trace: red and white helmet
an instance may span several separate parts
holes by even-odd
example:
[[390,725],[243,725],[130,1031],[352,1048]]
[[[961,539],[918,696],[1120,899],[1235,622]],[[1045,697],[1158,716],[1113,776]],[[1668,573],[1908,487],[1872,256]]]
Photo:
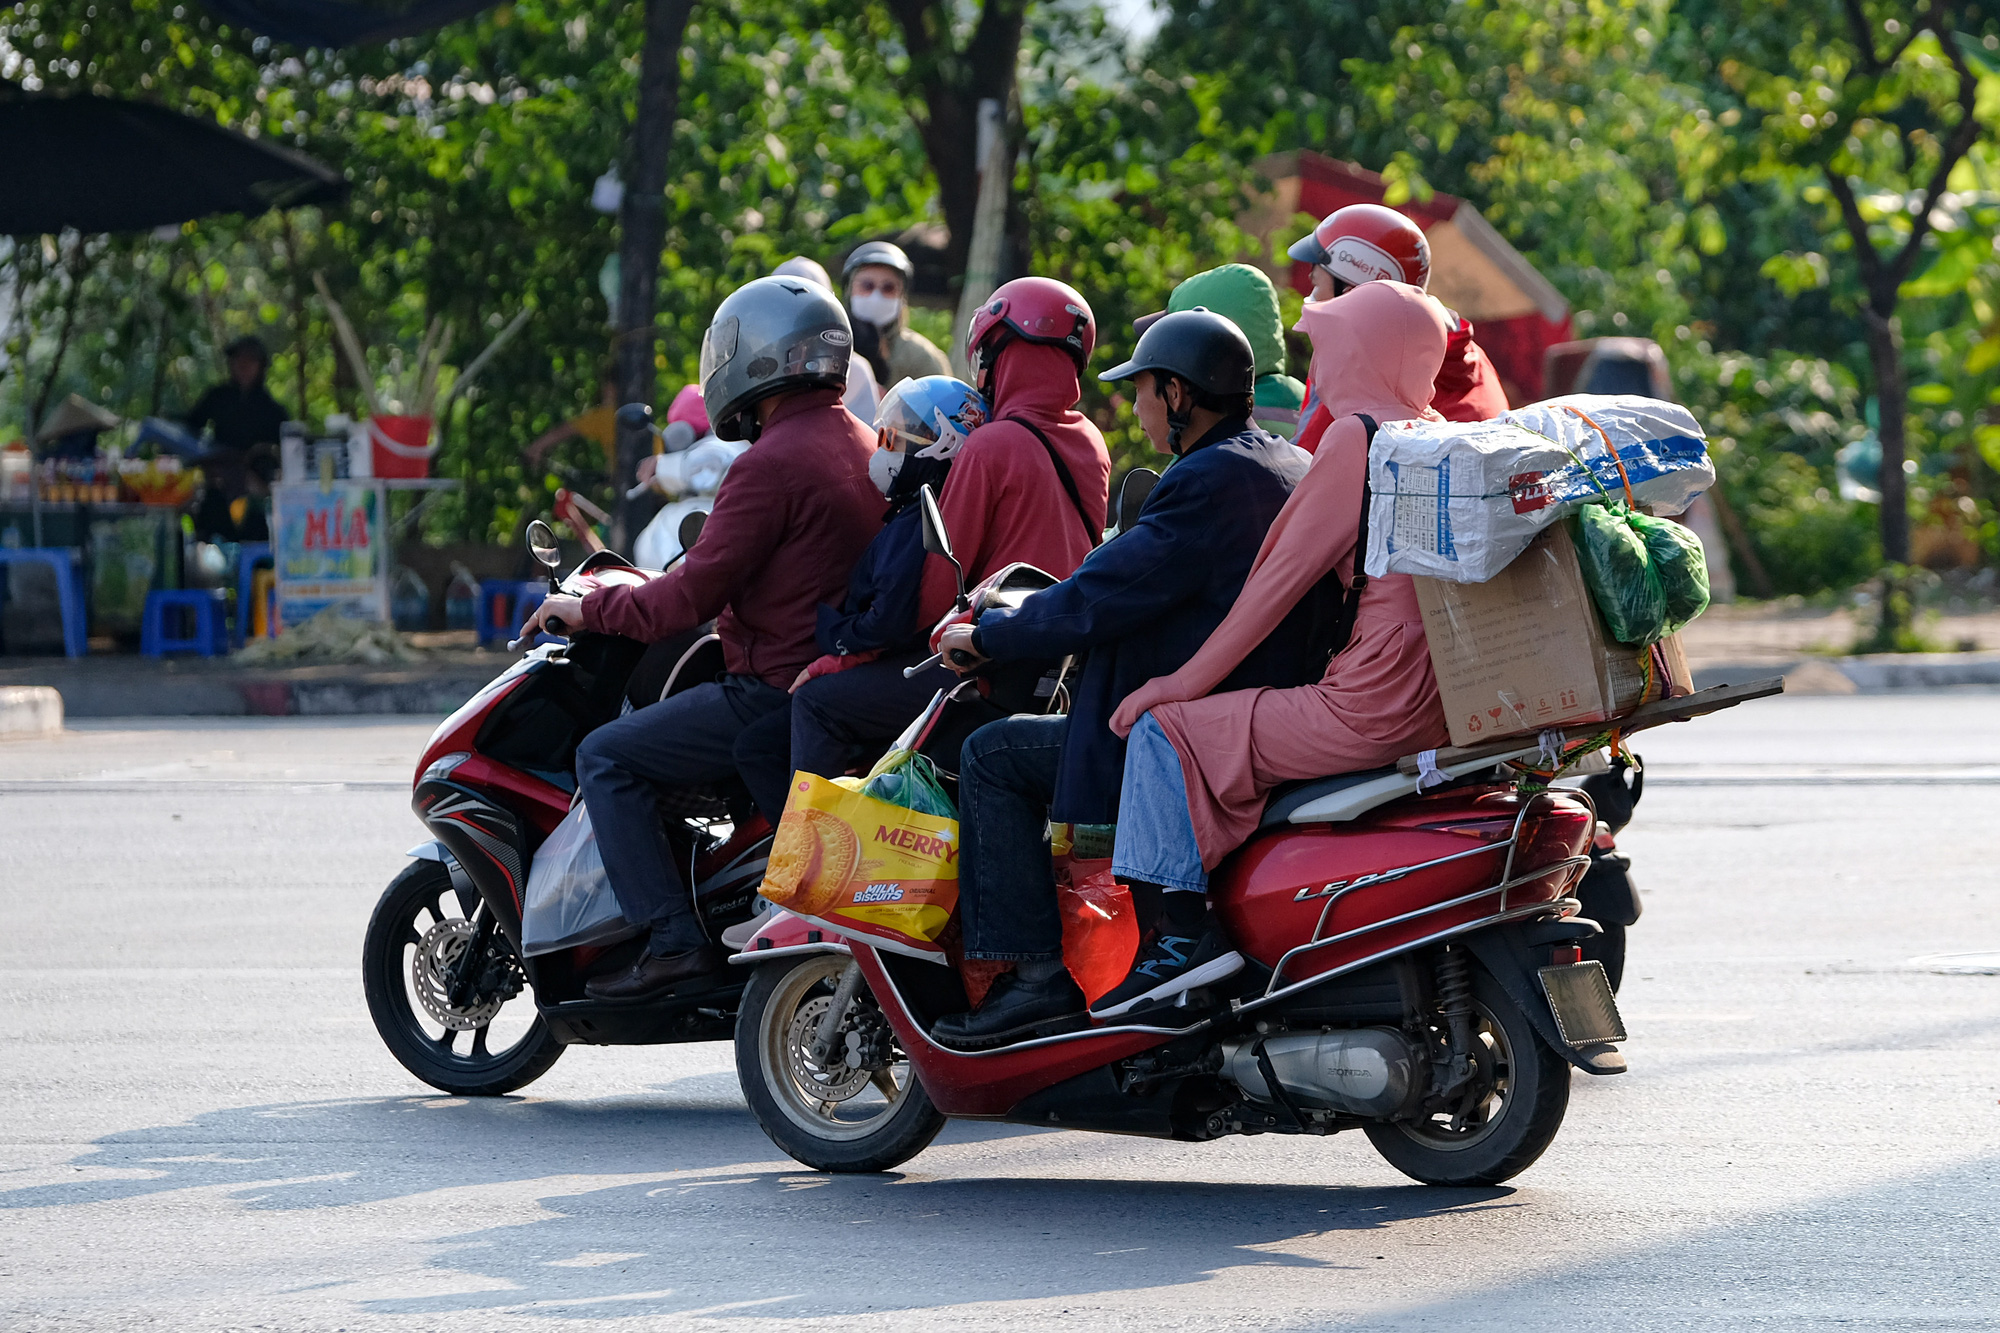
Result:
[[1379,280],[1399,281],[1426,289],[1430,272],[1430,251],[1424,233],[1411,218],[1385,205],[1363,203],[1346,206],[1331,213],[1316,226],[1312,233],[1292,245],[1287,253],[1295,260],[1324,267],[1338,279],[1352,285]]
[[1069,352],[1080,374],[1095,347],[1095,317],[1082,295],[1066,284],[1048,277],[1018,277],[1000,286],[973,315],[968,332],[968,359],[975,365],[975,380],[983,384],[1001,348],[1014,339],[1062,347]]

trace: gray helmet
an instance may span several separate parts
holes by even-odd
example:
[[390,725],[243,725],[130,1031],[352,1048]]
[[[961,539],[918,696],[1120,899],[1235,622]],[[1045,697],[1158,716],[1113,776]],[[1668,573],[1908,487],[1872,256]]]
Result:
[[870,265],[886,266],[900,272],[906,284],[913,278],[914,267],[906,252],[900,247],[888,241],[870,241],[857,246],[845,260],[842,274],[843,282],[851,278],[857,268]]
[[1226,317],[1198,306],[1187,311],[1169,313],[1152,320],[1141,335],[1130,359],[1098,376],[1103,382],[1128,379],[1143,371],[1164,371],[1182,378],[1204,393],[1218,396],[1253,393],[1257,371],[1251,346],[1239,326]]
[[701,390],[717,435],[726,440],[755,439],[755,427],[742,419],[749,408],[764,398],[808,387],[845,387],[852,347],[852,330],[846,313],[833,292],[803,278],[772,276],[745,283],[721,303],[703,340],[700,364]]

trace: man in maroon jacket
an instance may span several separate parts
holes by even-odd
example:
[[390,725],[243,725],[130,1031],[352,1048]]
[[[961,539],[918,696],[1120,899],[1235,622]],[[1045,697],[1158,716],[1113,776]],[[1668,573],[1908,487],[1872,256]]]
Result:
[[745,726],[782,705],[793,680],[818,653],[814,635],[818,603],[839,600],[855,561],[880,527],[885,501],[867,474],[873,436],[841,403],[852,341],[847,316],[829,291],[794,277],[772,277],[749,282],[722,303],[703,343],[703,391],[719,436],[754,441],[728,472],[699,540],[675,568],[641,586],[600,589],[581,599],[552,595],[523,629],[524,637],[556,621],[556,632],[595,631],[658,642],[714,617],[728,674],[627,715],[592,732],[578,748],[576,771],[613,891],[627,920],[651,931],[647,950],[628,971],[586,985],[592,999],[637,1001],[722,968],[725,955],[707,939],[662,832],[656,787],[701,784],[734,775],[733,745]]

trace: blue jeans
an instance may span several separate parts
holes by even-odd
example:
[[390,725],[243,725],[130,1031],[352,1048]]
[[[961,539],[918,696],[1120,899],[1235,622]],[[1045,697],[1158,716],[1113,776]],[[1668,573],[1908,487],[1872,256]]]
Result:
[[788,694],[756,677],[732,675],[719,682],[704,683],[626,715],[591,732],[577,748],[576,772],[613,892],[627,921],[651,930],[650,952],[664,956],[701,947],[708,941],[665,836],[658,804],[658,787],[700,785],[735,776],[734,744],[747,725],[785,703]]
[[1014,716],[980,727],[964,743],[960,774],[961,843],[959,910],[965,956],[989,960],[1060,961],[1062,936],[1051,857],[1048,818],[1069,718],[1058,716]]
[[1151,882],[1169,890],[1207,892],[1208,878],[1193,828],[1181,758],[1150,711],[1132,728],[1126,753],[1112,872],[1122,880]]

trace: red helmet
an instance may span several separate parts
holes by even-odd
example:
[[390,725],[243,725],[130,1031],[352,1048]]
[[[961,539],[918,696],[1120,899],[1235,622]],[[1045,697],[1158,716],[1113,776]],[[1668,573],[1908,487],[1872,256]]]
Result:
[[1288,254],[1295,260],[1325,267],[1337,278],[1352,285],[1378,280],[1400,281],[1426,289],[1430,270],[1429,245],[1421,229],[1406,215],[1380,204],[1355,204],[1338,209],[1321,221],[1313,232],[1290,247]]
[[968,358],[976,365],[978,378],[983,380],[999,350],[1014,339],[1061,347],[1068,351],[1081,373],[1095,346],[1095,323],[1093,313],[1082,295],[1066,284],[1048,277],[1018,277],[1000,286],[973,315],[968,332]]

